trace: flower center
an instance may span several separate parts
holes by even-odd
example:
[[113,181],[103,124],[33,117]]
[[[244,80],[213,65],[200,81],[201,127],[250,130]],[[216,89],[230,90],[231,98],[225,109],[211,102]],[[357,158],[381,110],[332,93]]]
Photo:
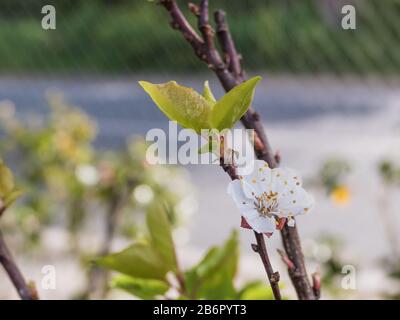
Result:
[[274,215],[278,213],[278,204],[277,200],[278,196],[278,194],[279,193],[270,191],[269,193],[265,192],[260,195],[261,196],[256,196],[256,201],[254,202],[256,210],[259,212],[260,216],[272,218],[273,216]]

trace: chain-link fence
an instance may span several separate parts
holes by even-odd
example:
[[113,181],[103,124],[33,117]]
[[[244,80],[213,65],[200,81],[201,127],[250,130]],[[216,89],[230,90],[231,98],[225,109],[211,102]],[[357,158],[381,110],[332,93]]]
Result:
[[[156,5],[156,1],[136,0],[55,0],[51,1],[31,0],[1,0],[0,5],[0,72],[37,72],[41,73],[64,72],[124,72],[173,70],[194,72],[204,70],[180,35],[169,27],[169,17],[161,6]],[[243,55],[246,69],[267,70],[271,72],[322,73],[359,73],[396,74],[400,69],[400,0],[284,0],[242,1],[215,0],[210,2],[211,9],[222,8],[226,10],[234,38],[240,51]],[[56,9],[56,30],[43,30],[41,24],[42,17],[41,8],[46,4],[52,4]],[[352,4],[356,10],[356,30],[344,30],[341,25],[342,17],[342,6]],[[186,9],[188,1],[180,0],[181,6]],[[195,24],[194,16],[191,21]]]

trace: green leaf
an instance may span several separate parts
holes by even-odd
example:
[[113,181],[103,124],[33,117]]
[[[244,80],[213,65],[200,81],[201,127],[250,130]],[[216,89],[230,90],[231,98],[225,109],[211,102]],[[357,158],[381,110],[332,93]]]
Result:
[[9,207],[17,198],[23,194],[23,191],[18,189],[15,189],[7,195],[4,199],[4,203],[6,207]]
[[210,152],[219,155],[220,143],[220,133],[219,131],[215,129],[211,129],[206,132],[202,131],[202,136],[207,142],[199,148],[198,153],[201,154],[208,153]]
[[233,231],[231,236],[225,243],[223,247],[219,248],[215,247],[210,249],[199,264],[185,273],[185,282],[187,289],[191,295],[197,298],[212,299],[225,299],[234,298],[236,294],[233,282],[237,269],[238,259],[238,246],[237,233]]
[[213,106],[215,105],[216,101],[216,100],[212,92],[210,87],[209,86],[209,82],[207,81],[205,81],[204,85],[203,94],[204,98]]
[[212,141],[206,143],[198,149],[198,153],[201,154],[209,153],[213,153],[217,151],[219,143],[216,141],[212,140]]
[[177,122],[183,127],[193,129],[200,134],[201,129],[216,129],[220,130],[232,128],[237,121],[245,114],[251,103],[254,95],[255,87],[261,77],[255,77],[237,86],[224,95],[217,103],[207,81],[205,81],[203,95],[190,88],[178,85],[174,80],[163,84],[154,84],[144,81],[138,81],[142,87],[149,95],[163,113],[170,119]]
[[177,270],[177,263],[174,245],[171,232],[171,228],[165,210],[159,205],[155,205],[150,207],[147,213],[147,223],[150,235],[150,241],[146,243],[136,243],[121,252],[116,253],[97,259],[96,263],[102,266],[129,276],[134,278],[155,279],[164,280],[167,272]]
[[7,196],[14,190],[14,180],[13,175],[10,169],[5,165],[1,159],[0,160],[0,198],[4,201]]
[[169,289],[169,285],[164,281],[149,279],[131,278],[133,277],[123,276],[118,276],[113,279],[111,285],[116,288],[122,289],[139,298],[148,300],[157,298],[156,296],[165,294]]
[[257,84],[261,79],[261,77],[257,76],[235,87],[222,97],[214,106],[211,113],[210,117],[210,121],[213,128],[217,128],[220,131],[227,128],[229,129],[233,127],[236,122],[245,114],[251,103],[254,95],[255,88]]
[[254,282],[252,282],[245,285],[240,291],[238,295],[237,299],[242,300],[274,300],[274,298],[273,293],[271,288],[268,284],[258,281]]
[[99,258],[95,261],[97,264],[107,268],[136,278],[155,279],[163,280],[166,274],[169,270],[162,258],[156,250],[147,243],[137,243],[132,245],[123,251]]
[[174,244],[171,232],[171,227],[166,213],[164,209],[161,205],[154,205],[149,208],[147,214],[147,223],[148,227],[151,237],[151,241],[152,245],[159,254],[163,259],[167,267],[171,270],[175,272],[177,268],[177,263]]
[[142,87],[149,95],[162,112],[171,120],[176,121],[183,127],[193,129],[199,133],[202,129],[206,129],[210,128],[209,117],[212,107],[212,105],[201,95],[194,90],[190,88],[178,85],[175,81],[171,81],[164,84],[154,84],[144,81],[139,81],[139,83]]

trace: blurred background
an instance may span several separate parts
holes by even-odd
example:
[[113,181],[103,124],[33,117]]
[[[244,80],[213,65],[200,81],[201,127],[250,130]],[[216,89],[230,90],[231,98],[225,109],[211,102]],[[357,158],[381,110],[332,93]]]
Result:
[[[184,266],[192,266],[211,245],[220,245],[240,223],[239,213],[226,193],[228,178],[217,165],[152,167],[146,164],[144,135],[152,128],[168,129],[167,119],[137,85],[138,79],[159,83],[171,80],[201,90],[204,79],[209,81],[218,98],[224,93],[211,71],[197,59],[181,35],[170,27],[168,14],[156,1],[136,0],[0,0],[0,155],[12,169],[24,193],[2,219],[2,228],[27,278],[35,281],[42,298],[51,299],[99,297],[92,283],[99,282],[98,270],[89,266],[87,257],[121,249],[144,233],[144,214],[150,205],[161,200],[168,203],[180,260]],[[319,270],[323,276],[323,298],[400,298],[399,206],[400,180],[400,0],[277,0],[249,1],[210,0],[211,9],[224,9],[247,75],[263,75],[263,80],[256,90],[254,106],[261,114],[273,148],[281,153],[283,165],[298,170],[316,199],[316,208],[311,214],[297,219],[310,273]],[[259,259],[250,249],[252,233],[242,229],[240,233],[240,265],[235,281],[241,284],[265,278]],[[285,296],[293,298],[294,294],[275,249],[282,246],[277,233],[268,242],[274,267],[282,272]],[[54,291],[40,288],[44,265],[53,265],[57,273],[57,287]],[[56,7],[56,30],[43,30],[41,9],[46,3]],[[343,30],[341,7],[351,3],[356,9],[356,30]],[[0,271],[0,298],[16,298],[15,293],[4,274]],[[101,292],[101,298],[131,298],[120,290]],[[195,20],[187,10],[187,1],[178,1],[194,26]],[[355,286],[348,285],[348,270],[354,271]]]

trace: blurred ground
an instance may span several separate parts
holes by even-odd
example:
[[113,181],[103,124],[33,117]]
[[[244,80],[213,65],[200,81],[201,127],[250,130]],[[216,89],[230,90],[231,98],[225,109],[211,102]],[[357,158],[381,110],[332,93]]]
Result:
[[[333,233],[346,241],[345,254],[349,264],[356,262],[363,266],[359,271],[358,296],[372,297],[376,289],[385,285],[377,268],[377,260],[389,252],[388,245],[381,220],[379,202],[382,192],[377,173],[377,163],[387,156],[398,155],[400,143],[400,91],[397,80],[386,82],[377,79],[359,80],[352,78],[341,79],[325,77],[314,78],[277,76],[273,77],[266,76],[256,93],[254,106],[262,114],[273,148],[282,152],[282,164],[296,169],[305,177],[309,178],[316,174],[321,162],[332,157],[339,157],[349,160],[353,169],[348,181],[352,196],[351,201],[347,206],[336,207],[322,191],[315,191],[317,206],[310,215],[299,217],[298,222],[303,241],[307,244],[307,239],[314,239],[323,234]],[[141,79],[157,82],[175,79],[182,84],[200,89],[208,75],[186,78],[163,78],[159,76],[136,76],[123,79],[78,77],[70,78],[0,77],[0,100],[10,100],[14,102],[19,116],[35,118],[31,115],[47,113],[45,100],[46,92],[53,90],[62,92],[67,100],[83,108],[99,122],[98,146],[104,148],[117,148],[132,134],[145,134],[148,129],[168,127],[166,119],[137,86],[137,81]],[[189,236],[187,242],[182,241],[180,255],[185,265],[194,262],[207,247],[221,243],[239,223],[239,213],[226,193],[228,179],[218,167],[213,165],[190,167],[191,178],[198,190],[199,211],[189,221],[190,230],[179,237],[183,240]],[[34,264],[22,264],[25,272],[31,279],[40,279],[40,270],[43,265],[52,264],[56,266],[59,286],[56,291],[40,292],[44,298],[65,298],[78,288],[83,278],[76,261],[71,261],[66,253],[62,230],[49,230],[46,241],[49,254],[34,258]],[[251,231],[241,230],[242,255],[240,280],[263,277],[261,266],[256,256],[248,249],[253,240]],[[268,241],[271,252],[282,244],[277,233]],[[0,272],[0,287],[9,287],[7,280]],[[283,271],[282,265],[274,252],[273,264]],[[216,82],[211,81],[212,88],[220,88]],[[88,239],[96,238],[96,234],[87,234]],[[215,89],[218,97],[222,94],[221,90]],[[13,290],[0,290],[4,294]]]

